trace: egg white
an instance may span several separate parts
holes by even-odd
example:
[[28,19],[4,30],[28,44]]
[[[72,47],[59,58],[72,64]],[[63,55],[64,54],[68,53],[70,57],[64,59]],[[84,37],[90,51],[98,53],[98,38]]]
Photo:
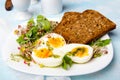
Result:
[[[57,49],[53,50],[53,54],[61,56],[57,58],[52,57],[44,58],[37,57],[33,51],[32,53],[32,57],[37,64],[42,65],[49,67],[54,67],[58,66],[62,64],[62,59],[64,55],[62,51],[58,49],[56,50]],[[45,46],[42,46],[37,49],[45,48]]]
[[72,43],[74,44],[68,44],[63,47],[62,46],[62,50],[65,51],[63,52],[67,54],[69,52],[73,49],[77,47],[84,47],[88,48],[88,54],[90,55],[87,56],[81,57],[75,56],[71,56],[69,55],[67,56],[71,58],[73,62],[78,63],[86,63],[87,62],[92,58],[93,54],[93,48],[91,46],[83,44],[76,44]]

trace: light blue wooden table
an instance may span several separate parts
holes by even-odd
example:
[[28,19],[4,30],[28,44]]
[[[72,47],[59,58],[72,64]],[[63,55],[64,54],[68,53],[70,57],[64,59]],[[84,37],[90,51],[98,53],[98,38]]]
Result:
[[[33,14],[34,18],[35,17],[39,14],[42,14],[46,16],[47,17],[53,18],[56,17],[60,17],[62,16],[64,12],[69,11],[76,11],[81,12],[87,9],[92,9],[96,10],[100,12],[113,21],[117,24],[117,28],[111,32],[109,34],[112,40],[114,51],[114,57],[112,61],[107,67],[100,71],[91,74],[76,76],[69,77],[73,80],[120,80],[120,0],[63,0],[64,6],[63,12],[59,14],[55,15],[46,15],[41,12],[41,10],[40,3],[39,3],[35,5],[31,5],[29,9]],[[14,9],[11,11],[6,11],[4,8],[5,0],[0,0],[0,50],[3,44],[4,46],[4,41],[7,36],[9,36],[5,34],[8,33],[20,23],[25,22],[23,21],[19,21],[14,18],[14,15],[16,11]],[[8,67],[3,61],[1,55],[1,50],[0,52],[0,80],[29,80],[44,80],[42,79],[46,77],[36,75],[32,75],[16,71]],[[68,78],[67,76],[66,80],[70,80]],[[60,78],[58,79],[60,80]],[[52,78],[51,80],[53,80]],[[46,78],[47,80],[47,77]]]

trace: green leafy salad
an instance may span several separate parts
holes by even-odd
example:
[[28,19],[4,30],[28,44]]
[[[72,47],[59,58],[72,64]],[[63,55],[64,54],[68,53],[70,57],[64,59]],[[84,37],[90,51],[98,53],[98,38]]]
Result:
[[[33,18],[30,19],[27,23],[26,27],[22,27],[21,25],[18,25],[18,29],[14,31],[16,32],[13,32],[17,35],[18,35],[17,44],[18,42],[20,46],[18,48],[20,52],[18,53],[21,55],[16,55],[21,57],[24,58],[25,62],[26,63],[30,63],[28,62],[33,60],[31,56],[32,51],[36,46],[37,48],[37,44],[36,43],[39,38],[43,36],[47,33],[51,32],[52,30],[52,26],[53,26],[58,23],[56,22],[53,23],[54,25],[51,24],[51,22],[43,16],[42,15],[38,15],[36,20]],[[12,54],[12,57],[13,58],[16,58],[14,57],[13,56]]]
[[[54,28],[59,23],[56,21],[53,22],[48,20],[48,19],[41,15],[38,15],[36,19],[32,18],[28,21],[26,26],[24,28],[22,25],[18,25],[18,29],[13,32],[19,37],[16,40],[19,45],[18,49],[19,51],[19,53],[17,54],[12,53],[11,56],[11,60],[17,61],[18,62],[22,60],[20,59],[24,60],[24,63],[30,66],[31,61],[32,62],[36,63],[31,55],[32,55],[32,53],[33,49],[37,48],[39,46],[38,41],[40,38],[48,33],[51,33]],[[91,46],[93,49],[93,54],[92,58],[96,58],[108,53],[106,46],[109,45],[111,40],[109,39],[107,39],[103,40],[99,39],[95,41],[90,43],[89,46]],[[67,70],[72,66],[74,62],[72,60],[68,55],[67,53],[62,59],[62,62],[60,66],[62,66],[63,69]],[[48,51],[49,55],[51,56],[52,53]],[[59,58],[58,56],[54,58]],[[54,38],[53,40],[55,40]],[[53,50],[52,48],[51,50]],[[42,49],[41,51],[43,51]],[[42,55],[44,55],[43,53]]]

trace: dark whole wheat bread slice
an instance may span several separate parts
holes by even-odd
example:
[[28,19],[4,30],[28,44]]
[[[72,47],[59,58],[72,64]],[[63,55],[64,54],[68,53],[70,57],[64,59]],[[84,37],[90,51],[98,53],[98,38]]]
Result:
[[63,17],[61,21],[55,29],[53,30],[54,32],[62,35],[68,43],[79,43],[86,44],[91,42],[92,41],[97,39],[101,37],[110,31],[116,28],[116,24],[114,23],[110,20],[98,12],[94,10],[86,10],[82,13],[76,12],[66,12]]

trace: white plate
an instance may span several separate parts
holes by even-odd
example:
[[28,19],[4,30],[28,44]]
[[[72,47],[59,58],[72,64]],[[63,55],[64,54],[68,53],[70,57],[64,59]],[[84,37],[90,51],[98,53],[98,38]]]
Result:
[[[4,40],[4,46],[2,48],[2,52],[3,58],[8,65],[9,66],[14,69],[19,71],[27,73],[40,75],[53,76],[69,76],[82,75],[91,73],[101,70],[107,66],[111,61],[113,57],[113,48],[111,43],[107,46],[108,50],[108,54],[102,56],[91,60],[91,61],[85,64],[73,64],[73,65],[69,70],[65,70],[60,67],[56,68],[41,68],[37,65],[35,64],[31,64],[31,66],[28,66],[26,65],[22,62],[15,62],[10,60],[10,54],[13,53],[17,53],[18,51],[17,47],[19,46],[16,42],[17,35],[16,37],[13,33],[9,35],[8,39],[6,39],[6,43]],[[110,36],[106,35],[101,38],[103,39],[108,39],[109,37]]]

